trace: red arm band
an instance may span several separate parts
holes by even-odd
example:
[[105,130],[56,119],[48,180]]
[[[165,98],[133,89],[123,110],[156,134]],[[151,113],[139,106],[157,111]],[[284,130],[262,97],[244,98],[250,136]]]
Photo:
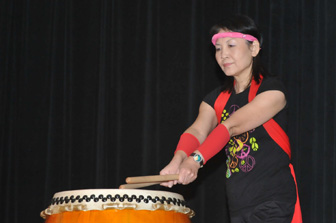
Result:
[[221,124],[219,124],[208,136],[206,139],[198,149],[198,150],[202,155],[204,160],[204,164],[211,158],[224,148],[223,147],[227,144],[230,139],[230,135],[229,132],[225,126]]
[[176,151],[180,150],[184,151],[187,155],[188,156],[197,149],[200,145],[200,144],[197,138],[193,135],[189,133],[183,133],[180,138],[179,142],[175,151],[176,154]]

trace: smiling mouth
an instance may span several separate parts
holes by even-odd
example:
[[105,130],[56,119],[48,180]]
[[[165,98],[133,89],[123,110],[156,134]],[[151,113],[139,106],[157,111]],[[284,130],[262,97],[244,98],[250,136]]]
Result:
[[233,64],[231,63],[225,63],[224,62],[223,67],[228,67]]

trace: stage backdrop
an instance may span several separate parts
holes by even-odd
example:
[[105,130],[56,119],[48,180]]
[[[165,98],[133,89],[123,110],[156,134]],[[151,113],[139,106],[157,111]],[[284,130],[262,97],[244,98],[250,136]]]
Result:
[[[38,213],[47,207],[54,193],[65,190],[105,188],[117,188],[129,176],[157,174],[170,160],[180,135],[195,120],[199,105],[205,95],[220,84],[221,73],[214,60],[214,50],[210,42],[209,28],[230,13],[240,13],[249,15],[258,23],[264,34],[265,42],[262,47],[263,61],[268,69],[282,78],[288,89],[289,129],[293,153],[293,163],[296,170],[304,222],[321,223],[336,222],[336,143],[335,139],[336,67],[336,25],[336,3],[332,0],[317,1],[297,0],[274,0],[257,1],[253,0],[173,1],[145,0],[141,1],[113,0],[80,1],[68,0],[38,1],[18,0],[2,0],[0,4],[0,176],[1,205],[0,214],[3,223],[43,222]],[[228,222],[224,180],[225,176],[224,154],[219,154],[200,171],[197,181],[187,186],[177,186],[169,190],[158,186],[147,189],[174,191],[183,195],[189,207],[197,212],[192,222]]]

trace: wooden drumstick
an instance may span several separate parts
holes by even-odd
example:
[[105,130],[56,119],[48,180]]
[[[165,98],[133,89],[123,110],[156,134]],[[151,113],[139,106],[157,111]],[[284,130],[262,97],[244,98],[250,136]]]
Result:
[[124,184],[119,186],[119,189],[135,189],[139,188],[146,187],[162,183],[163,182],[151,182],[149,183],[140,183],[128,184]]
[[126,178],[126,183],[130,184],[141,183],[149,183],[156,182],[156,184],[159,183],[165,182],[173,180],[178,180],[179,176],[178,174],[172,174],[170,175],[158,175],[146,176],[130,177]]

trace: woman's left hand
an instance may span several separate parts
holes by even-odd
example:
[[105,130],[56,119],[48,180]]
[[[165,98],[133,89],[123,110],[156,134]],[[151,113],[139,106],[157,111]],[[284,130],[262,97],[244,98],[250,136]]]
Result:
[[194,161],[193,157],[187,157],[180,166],[179,171],[179,178],[178,183],[185,185],[190,183],[194,181],[197,177],[198,171],[200,167],[200,164]]

